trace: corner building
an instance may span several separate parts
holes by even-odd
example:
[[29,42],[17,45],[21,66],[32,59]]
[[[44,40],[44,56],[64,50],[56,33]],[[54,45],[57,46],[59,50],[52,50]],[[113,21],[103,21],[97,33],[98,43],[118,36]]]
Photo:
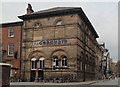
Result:
[[97,58],[96,59],[96,54],[95,50],[98,43],[95,39],[99,37],[88,19],[81,8],[63,7],[59,7],[41,11],[35,12],[33,12],[32,7],[29,5],[27,9],[27,14],[18,17],[23,20],[23,28],[22,33],[23,37],[22,42],[22,75],[25,81],[35,81],[35,78],[51,79],[54,78],[69,78],[72,80],[76,81],[91,80],[96,79],[95,76],[95,70],[96,66],[95,62]]

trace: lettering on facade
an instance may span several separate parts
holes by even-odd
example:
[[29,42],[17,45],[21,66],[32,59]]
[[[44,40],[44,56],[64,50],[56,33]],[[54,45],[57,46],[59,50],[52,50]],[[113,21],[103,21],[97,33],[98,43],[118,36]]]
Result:
[[64,44],[62,43],[66,44],[67,43],[67,39],[61,39],[57,40],[44,40],[32,42],[31,41],[32,45],[45,45],[58,44]]

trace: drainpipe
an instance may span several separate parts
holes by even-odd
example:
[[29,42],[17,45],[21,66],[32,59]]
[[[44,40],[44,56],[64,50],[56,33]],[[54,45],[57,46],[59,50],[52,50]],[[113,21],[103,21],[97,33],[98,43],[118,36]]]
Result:
[[84,76],[83,81],[86,81],[86,73],[85,69],[86,57],[86,32],[84,30]]
[[22,25],[24,24],[21,24],[21,32],[20,36],[21,34],[20,39],[20,76],[19,74],[21,80],[21,63],[22,51]]

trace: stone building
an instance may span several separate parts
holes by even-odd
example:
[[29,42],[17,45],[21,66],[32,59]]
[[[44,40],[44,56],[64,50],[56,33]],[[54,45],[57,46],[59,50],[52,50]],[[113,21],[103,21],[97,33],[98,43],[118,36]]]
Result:
[[[37,78],[49,79],[54,78],[69,78],[73,80],[81,81],[97,79],[96,74],[96,69],[100,66],[95,66],[98,64],[96,64],[99,59],[103,57],[101,48],[98,45],[96,38],[98,38],[98,35],[87,17],[83,11],[82,8],[70,7],[58,7],[40,11],[36,12],[32,11],[32,6],[28,3],[27,14],[18,17],[23,20],[22,41],[22,76],[25,81],[34,81],[36,77]],[[95,52],[97,51],[98,48],[99,52]]]
[[102,79],[102,78],[104,74],[103,60],[104,58],[104,51],[102,47],[101,48],[100,44],[97,44],[96,47],[96,61],[95,59],[96,63],[96,67],[95,71],[96,69],[95,73],[96,71],[95,77],[96,75],[96,79]]

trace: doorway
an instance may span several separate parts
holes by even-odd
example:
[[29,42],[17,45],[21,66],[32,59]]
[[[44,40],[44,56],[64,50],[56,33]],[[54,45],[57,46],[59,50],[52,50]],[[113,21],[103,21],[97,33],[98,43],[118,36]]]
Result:
[[36,75],[36,71],[35,70],[31,70],[31,78],[30,78],[32,83],[33,81],[34,83]]
[[39,70],[38,73],[38,78],[44,79],[44,75],[43,70]]

